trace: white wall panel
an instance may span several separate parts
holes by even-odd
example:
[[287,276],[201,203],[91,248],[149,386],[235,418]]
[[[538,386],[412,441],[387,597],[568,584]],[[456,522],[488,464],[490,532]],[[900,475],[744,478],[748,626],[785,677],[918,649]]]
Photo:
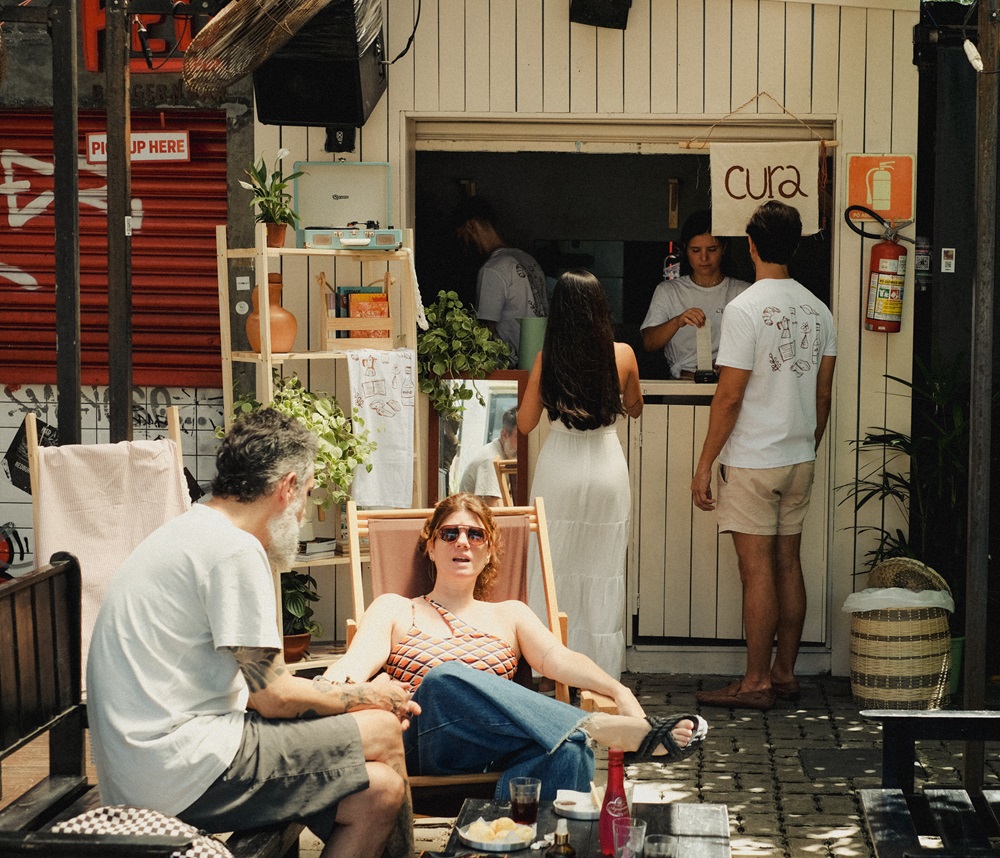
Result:
[[576,23],[570,23],[570,112],[575,113],[594,113],[597,109],[597,28]]
[[596,108],[598,113],[622,113],[624,104],[624,34],[621,30],[606,28],[595,28],[597,39],[597,81],[597,97]]
[[662,49],[662,46],[651,44],[650,21],[650,4],[653,0],[633,0],[629,15],[629,21],[624,36],[624,93],[623,100],[624,112],[632,114],[648,113],[650,109],[651,63],[651,52]]
[[785,95],[783,102],[786,108],[794,114],[808,114],[812,109],[812,51],[804,49],[811,44],[813,8],[805,5],[786,5],[785,10],[785,42],[790,48],[785,55]]
[[414,53],[414,88],[413,103],[414,109],[422,111],[434,111],[440,108],[438,85],[440,59],[438,51],[439,39],[439,5],[443,5],[447,8],[456,4],[454,0],[423,0],[418,34],[411,49]]
[[756,112],[756,104],[750,100],[760,91],[758,63],[758,27],[759,13],[757,0],[732,0],[732,101],[730,110],[736,110],[747,103],[746,110],[751,113]]
[[[465,0],[439,0],[438,37],[438,63],[437,76],[439,99],[439,109],[447,111],[461,111],[466,109],[466,43],[467,33]],[[480,33],[488,23],[488,19],[470,22],[469,28]],[[489,8],[486,0],[479,0],[476,12],[480,15]],[[485,65],[489,58],[483,57],[479,61]]]
[[518,55],[517,34],[517,0],[489,0],[489,47],[490,93],[489,110],[493,112],[514,112],[517,108],[517,59]]
[[[756,107],[758,113],[781,113],[785,98],[785,16],[786,4],[777,0],[760,0],[759,13],[758,60],[759,65],[758,82],[760,91],[771,96],[758,98]],[[797,53],[801,52],[800,46],[793,46],[793,52]]]
[[548,113],[566,113],[570,108],[570,37],[569,8],[570,0],[548,0],[543,7],[543,110]]
[[650,109],[652,113],[671,113],[677,111],[677,93],[678,71],[680,64],[678,49],[679,40],[677,23],[678,17],[678,0],[650,0],[650,82],[651,96]]
[[465,30],[464,39],[465,83],[465,99],[464,110],[474,112],[486,112],[490,110],[492,64],[493,60],[491,52],[491,27],[475,22],[488,22],[491,9],[490,0],[465,0],[466,18],[470,24]]
[[704,112],[705,63],[706,59],[704,11],[703,2],[680,2],[677,7],[676,43],[677,73],[677,112],[684,114],[698,114]]
[[733,106],[731,102],[732,46],[732,14],[730,0],[705,0],[705,43],[711,46],[704,59],[705,113],[723,115],[729,113]]
[[516,109],[521,112],[536,113],[543,111],[543,5],[536,0],[517,0],[516,12],[517,48],[515,65],[517,91],[516,96],[517,100]]
[[840,9],[835,6],[817,6],[811,7],[812,15],[812,27],[810,43],[812,47],[812,78],[811,105],[812,111],[818,114],[833,114],[837,112],[838,104],[838,84],[840,60],[839,44],[840,30]]

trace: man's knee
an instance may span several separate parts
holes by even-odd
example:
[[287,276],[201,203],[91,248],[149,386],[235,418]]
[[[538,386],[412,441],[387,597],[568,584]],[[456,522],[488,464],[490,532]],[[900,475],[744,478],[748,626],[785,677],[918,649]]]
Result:
[[395,714],[382,710],[371,709],[350,713],[358,725],[365,759],[385,761],[400,756],[403,752],[401,724]]
[[376,762],[365,763],[369,779],[369,787],[344,799],[338,805],[336,821],[341,824],[362,823],[366,825],[390,822],[395,818],[405,799],[405,784],[403,778],[384,763]]

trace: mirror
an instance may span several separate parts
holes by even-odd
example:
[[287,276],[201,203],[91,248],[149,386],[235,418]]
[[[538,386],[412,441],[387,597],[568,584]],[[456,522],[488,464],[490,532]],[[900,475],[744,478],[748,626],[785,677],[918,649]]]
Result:
[[[465,402],[465,409],[461,421],[441,420],[434,408],[430,409],[428,439],[428,502],[433,505],[439,499],[458,490],[465,469],[471,459],[486,445],[499,438],[504,412],[521,401],[526,387],[528,372],[521,370],[505,370],[492,373],[485,379],[475,380],[457,378],[448,383],[468,387],[475,385],[485,402],[481,405],[475,395]],[[528,501],[527,468],[527,439],[519,433],[517,443],[517,472],[511,479],[511,488],[515,505],[526,505]]]

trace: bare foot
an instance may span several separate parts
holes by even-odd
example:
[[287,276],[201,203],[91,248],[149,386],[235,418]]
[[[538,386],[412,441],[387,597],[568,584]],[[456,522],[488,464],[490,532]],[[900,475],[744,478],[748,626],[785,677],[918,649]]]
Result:
[[[644,719],[640,718],[602,713],[596,713],[580,726],[598,743],[605,747],[620,749],[626,751],[634,751],[638,749],[643,739],[650,731],[650,724]],[[690,741],[697,725],[689,719],[683,719],[670,732],[678,747],[684,748]],[[666,755],[668,751],[661,745],[654,751],[654,756]]]

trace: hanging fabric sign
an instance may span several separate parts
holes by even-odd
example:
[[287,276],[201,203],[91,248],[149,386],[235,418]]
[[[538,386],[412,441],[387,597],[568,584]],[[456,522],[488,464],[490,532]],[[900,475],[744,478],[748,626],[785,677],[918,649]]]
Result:
[[710,152],[712,223],[713,234],[725,236],[744,235],[747,222],[757,207],[767,201],[776,200],[797,208],[801,216],[804,236],[819,231],[819,142],[759,143],[712,143]]

